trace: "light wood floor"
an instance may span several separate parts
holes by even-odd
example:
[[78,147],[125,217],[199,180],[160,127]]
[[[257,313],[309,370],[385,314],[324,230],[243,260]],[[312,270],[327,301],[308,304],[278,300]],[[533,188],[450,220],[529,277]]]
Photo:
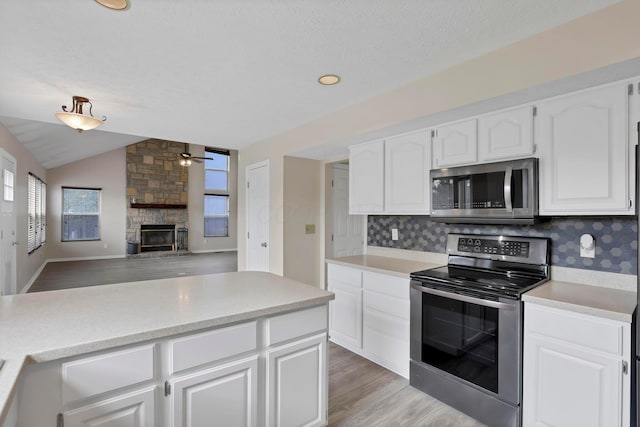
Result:
[[387,427],[396,426],[417,427],[421,426],[438,427],[480,427],[484,425],[410,386],[407,380],[335,344],[329,343],[329,426],[335,427],[340,426]]
[[208,274],[237,271],[237,252],[229,252],[196,254],[151,258],[126,258],[95,260],[72,261],[48,263],[31,287],[28,292],[35,292],[136,281]]

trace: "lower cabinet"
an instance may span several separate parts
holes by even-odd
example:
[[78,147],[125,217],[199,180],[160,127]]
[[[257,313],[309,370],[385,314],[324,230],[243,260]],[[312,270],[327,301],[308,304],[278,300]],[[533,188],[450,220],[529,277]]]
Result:
[[217,425],[226,426],[251,427],[257,427],[258,355],[249,358],[204,370],[170,380],[172,417],[170,425],[175,426],[209,426],[214,419]]
[[591,427],[628,427],[630,420],[630,324],[533,304],[525,303],[525,314],[523,384],[523,425],[541,427],[568,427],[572,426]]
[[141,390],[121,395],[62,413],[61,419],[64,420],[64,426],[69,427],[121,427],[129,426],[144,427],[152,427],[156,426],[156,419],[155,415],[156,407],[156,398],[157,392],[156,387],[152,386]]
[[327,424],[327,346],[328,312],[326,304],[314,307],[202,332],[173,337],[160,341],[30,366],[27,370],[17,394],[17,426],[42,426],[46,425],[108,427],[207,427],[212,425],[241,427],[284,426],[322,426]]
[[267,365],[266,390],[267,426],[305,426],[309,427],[326,425],[328,420],[327,411],[327,385],[325,379],[327,375],[326,340],[326,334],[321,334],[304,340],[296,341],[290,344],[276,347],[267,351],[266,360]]
[[368,359],[389,369],[406,378],[409,376],[409,361],[410,333],[409,318],[410,314],[409,279],[328,263],[328,289],[335,293],[335,298],[330,304],[330,337],[332,341]]

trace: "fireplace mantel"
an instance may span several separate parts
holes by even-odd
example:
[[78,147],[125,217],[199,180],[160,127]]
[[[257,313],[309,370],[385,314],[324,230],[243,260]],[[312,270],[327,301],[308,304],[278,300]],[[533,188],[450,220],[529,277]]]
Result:
[[159,209],[187,209],[187,204],[173,204],[151,203],[131,203],[130,207],[133,208]]

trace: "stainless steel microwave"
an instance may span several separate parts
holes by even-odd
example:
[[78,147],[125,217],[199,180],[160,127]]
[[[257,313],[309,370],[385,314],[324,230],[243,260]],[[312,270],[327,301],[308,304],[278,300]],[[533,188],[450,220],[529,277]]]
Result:
[[538,214],[538,158],[527,158],[517,160],[432,170],[430,171],[431,193],[431,219],[435,221],[454,223],[503,224],[534,224]]

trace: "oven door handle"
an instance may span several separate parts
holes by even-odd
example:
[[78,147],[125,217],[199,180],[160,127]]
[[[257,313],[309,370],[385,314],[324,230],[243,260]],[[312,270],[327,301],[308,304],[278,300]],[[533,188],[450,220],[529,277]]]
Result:
[[493,308],[508,310],[515,310],[518,303],[509,303],[487,300],[460,294],[453,293],[431,288],[425,287],[415,283],[412,283],[412,288],[423,293],[425,293],[443,297],[465,302]]

